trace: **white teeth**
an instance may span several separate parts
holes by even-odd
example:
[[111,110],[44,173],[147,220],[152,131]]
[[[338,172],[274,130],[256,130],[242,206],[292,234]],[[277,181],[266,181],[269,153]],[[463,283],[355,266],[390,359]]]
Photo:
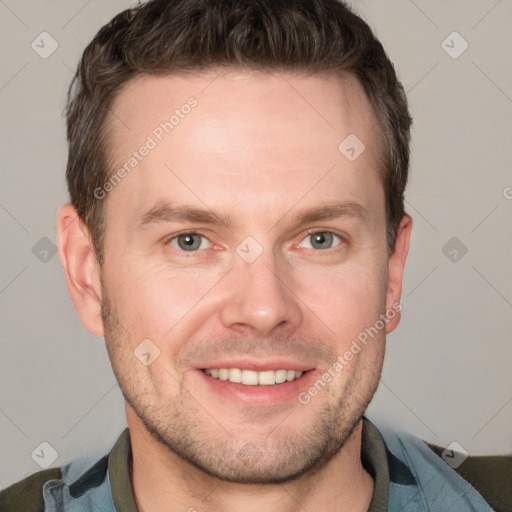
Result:
[[272,385],[276,383],[276,380],[275,371],[269,370],[270,371],[265,371],[259,372],[258,377],[258,384],[261,385]]
[[242,372],[240,369],[236,368],[231,368],[230,370],[229,368],[228,379],[229,381],[235,383],[241,383],[242,381]]
[[305,373],[301,371],[280,369],[275,371],[269,370],[259,372],[251,370],[244,370],[237,368],[223,368],[219,369],[207,369],[203,370],[206,374],[224,381],[229,380],[230,382],[253,386],[267,386],[292,381],[301,377]]
[[280,384],[280,383],[284,383],[286,380],[287,374],[287,370],[277,370],[275,373],[275,383]]
[[242,370],[242,384],[249,385],[258,385],[258,372],[249,370]]

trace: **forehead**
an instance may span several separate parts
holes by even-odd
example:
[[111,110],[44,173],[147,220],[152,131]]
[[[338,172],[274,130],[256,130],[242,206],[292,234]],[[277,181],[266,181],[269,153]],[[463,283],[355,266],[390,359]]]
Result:
[[[261,208],[263,197],[270,204],[280,199],[295,200],[306,193],[313,199],[316,193],[328,192],[334,197],[338,192],[353,199],[365,194],[378,193],[375,186],[380,186],[381,154],[376,120],[361,84],[351,75],[338,76],[323,74],[306,75],[297,73],[265,73],[252,71],[214,70],[200,75],[141,76],[128,82],[117,97],[110,116],[108,145],[111,157],[111,168],[114,172],[124,166],[126,178],[110,194],[112,199],[129,201],[134,211],[140,212],[159,199],[180,194],[186,196],[183,202],[229,201],[257,202]],[[339,148],[347,137],[356,151],[365,150],[352,162]],[[233,186],[239,190],[238,197],[233,197]]]

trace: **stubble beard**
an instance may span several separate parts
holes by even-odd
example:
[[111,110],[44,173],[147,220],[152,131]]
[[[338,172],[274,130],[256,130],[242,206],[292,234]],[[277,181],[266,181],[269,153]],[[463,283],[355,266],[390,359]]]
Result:
[[[363,366],[357,374],[353,374],[335,398],[330,387],[319,393],[329,395],[330,400],[321,402],[323,396],[317,396],[314,403],[307,405],[298,404],[288,417],[273,431],[264,438],[243,441],[222,425],[222,411],[210,411],[191,396],[184,386],[180,384],[178,394],[170,398],[160,394],[152,381],[141,372],[141,364],[133,354],[134,343],[129,339],[103,289],[102,312],[106,345],[112,368],[124,397],[152,437],[166,449],[210,476],[230,482],[261,484],[290,482],[308,473],[312,475],[323,469],[343,447],[360,421],[376,391],[382,367],[383,353],[378,355],[374,365]],[[301,413],[303,407],[315,407],[315,419],[304,428]],[[294,428],[294,424],[300,425],[300,430]]]

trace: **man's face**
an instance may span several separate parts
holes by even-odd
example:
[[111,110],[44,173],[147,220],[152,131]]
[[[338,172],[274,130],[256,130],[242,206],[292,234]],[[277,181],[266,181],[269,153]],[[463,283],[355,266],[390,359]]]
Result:
[[[328,461],[340,448],[362,416],[377,387],[383,360],[386,325],[349,361],[305,404],[305,394],[348,351],[361,332],[373,325],[391,304],[387,286],[388,266],[385,237],[385,209],[375,117],[359,83],[352,78],[229,71],[221,75],[144,77],[129,81],[115,103],[110,144],[116,171],[143,145],[153,146],[106,197],[105,263],[102,271],[105,338],[114,371],[128,403],[128,413],[168,447],[209,474],[235,481],[282,481]],[[281,380],[286,369],[305,372],[296,380],[257,386],[223,379],[251,381],[263,371],[262,379]],[[341,152],[338,145],[353,133],[366,147],[354,161],[362,146],[350,139],[356,151]],[[191,209],[204,211],[212,219],[182,213]],[[161,127],[178,108],[172,129]],[[219,379],[206,374],[203,369],[221,370]]]

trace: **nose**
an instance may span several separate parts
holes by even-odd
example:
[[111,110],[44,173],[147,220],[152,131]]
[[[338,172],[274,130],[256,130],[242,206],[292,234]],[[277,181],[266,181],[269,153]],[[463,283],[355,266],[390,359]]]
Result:
[[263,253],[257,260],[251,263],[238,259],[226,285],[230,291],[225,295],[225,299],[220,312],[222,322],[225,327],[240,333],[250,334],[254,336],[267,336],[276,330],[283,329],[292,332],[300,325],[303,319],[302,303],[296,292],[292,272],[286,269],[286,261],[277,262],[274,256]]

